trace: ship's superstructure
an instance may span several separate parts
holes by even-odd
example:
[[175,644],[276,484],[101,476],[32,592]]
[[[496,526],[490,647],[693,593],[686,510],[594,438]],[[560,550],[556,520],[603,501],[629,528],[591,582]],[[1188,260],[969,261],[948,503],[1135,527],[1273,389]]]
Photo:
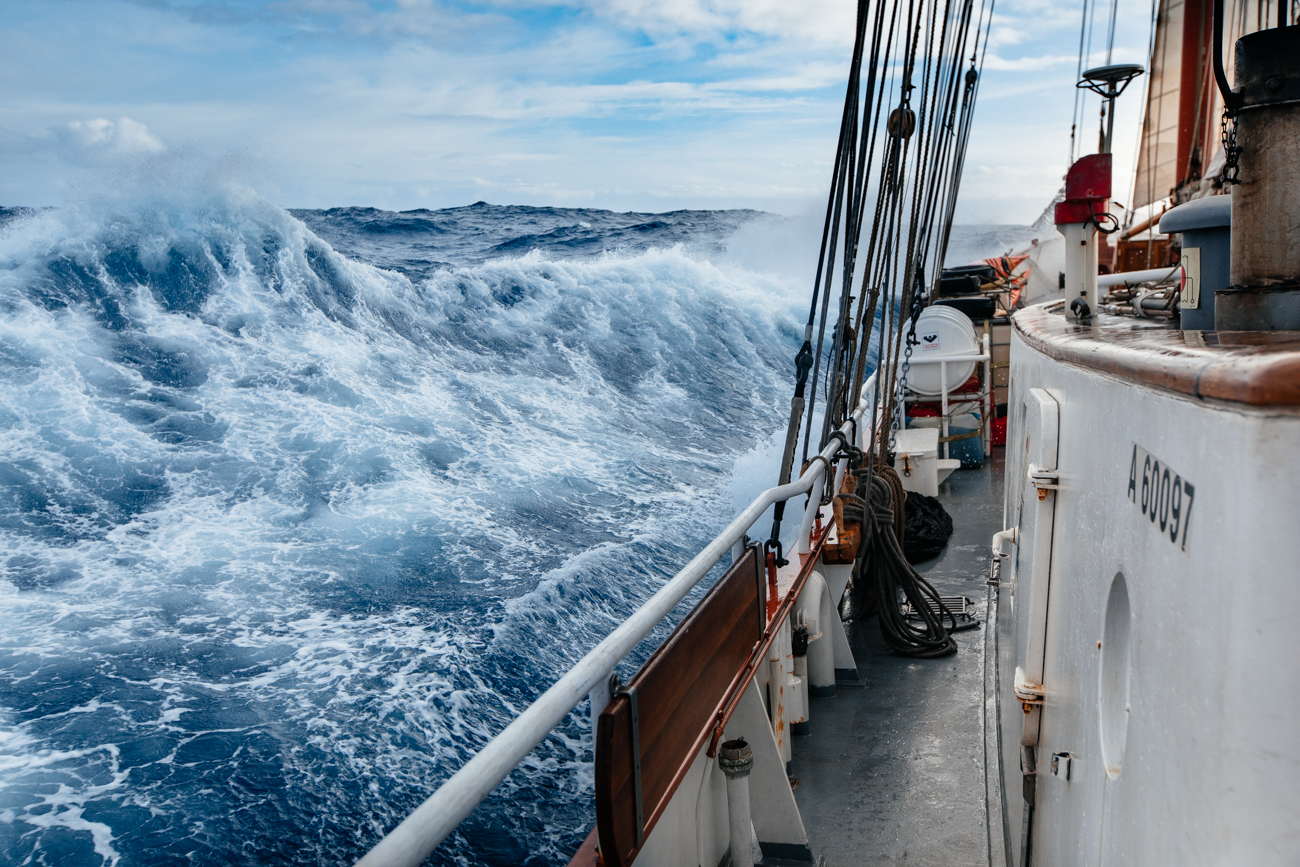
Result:
[[[1137,317],[1096,313],[1097,273],[1083,257],[1067,261],[1065,300],[1016,313],[1012,350],[1005,536],[1012,545],[999,582],[1002,765],[1011,863],[1291,863],[1300,849],[1300,784],[1294,774],[1300,755],[1288,732],[1300,698],[1300,664],[1287,645],[1286,621],[1300,603],[1293,575],[1300,549],[1286,528],[1300,512],[1300,464],[1294,449],[1300,430],[1299,222],[1283,202],[1294,199],[1300,174],[1295,142],[1300,109],[1289,97],[1299,80],[1300,27],[1278,26],[1247,34],[1236,42],[1234,85],[1226,79],[1221,48],[1226,13],[1220,1],[1210,15],[1211,32],[1184,43],[1184,52],[1208,42],[1201,60],[1226,106],[1223,184],[1228,201],[1189,200],[1162,215],[1160,228],[1181,235],[1180,292],[1166,296],[1167,319],[1142,316],[1142,297],[1131,304]],[[1096,240],[1066,198],[1056,213],[1065,235],[1086,251]],[[1101,195],[1082,204],[1091,213],[1107,208]],[[1268,707],[1253,706],[1248,695],[1268,692]],[[1181,182],[1170,198],[1193,198]],[[1083,159],[1070,170],[1072,179],[1089,168]],[[1215,625],[1192,626],[1205,613]]]

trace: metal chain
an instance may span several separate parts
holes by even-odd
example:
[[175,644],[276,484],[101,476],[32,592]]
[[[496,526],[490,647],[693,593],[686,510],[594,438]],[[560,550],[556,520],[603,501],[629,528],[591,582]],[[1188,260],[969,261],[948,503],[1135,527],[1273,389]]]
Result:
[[1221,175],[1221,182],[1226,185],[1232,185],[1239,184],[1239,158],[1242,150],[1237,144],[1237,124],[1235,112],[1225,108],[1221,120],[1221,139],[1224,150],[1225,160]]
[[901,365],[896,390],[895,408],[890,430],[889,450],[892,454],[895,450],[897,433],[900,428],[900,420],[903,414],[902,406],[905,398],[906,382],[915,343],[916,318],[912,317],[909,331],[904,341],[905,345],[903,361]]

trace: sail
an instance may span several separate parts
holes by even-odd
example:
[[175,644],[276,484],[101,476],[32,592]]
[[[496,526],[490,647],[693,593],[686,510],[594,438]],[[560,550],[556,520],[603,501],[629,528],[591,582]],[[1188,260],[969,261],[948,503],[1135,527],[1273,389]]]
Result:
[[[1149,68],[1146,109],[1139,149],[1131,205],[1134,210],[1170,197],[1175,203],[1222,191],[1218,184],[1206,178],[1221,165],[1220,118],[1223,108],[1222,98],[1214,82],[1212,62],[1213,28],[1211,0],[1159,0]],[[1233,74],[1232,47],[1241,36],[1269,26],[1269,15],[1276,16],[1276,4],[1267,0],[1225,0],[1224,27],[1224,63],[1230,82]]]
[[1182,38],[1185,7],[1184,0],[1160,0],[1151,55],[1146,108],[1139,150],[1131,207],[1136,209],[1168,197],[1180,179],[1177,172],[1180,101],[1180,74],[1182,63]]

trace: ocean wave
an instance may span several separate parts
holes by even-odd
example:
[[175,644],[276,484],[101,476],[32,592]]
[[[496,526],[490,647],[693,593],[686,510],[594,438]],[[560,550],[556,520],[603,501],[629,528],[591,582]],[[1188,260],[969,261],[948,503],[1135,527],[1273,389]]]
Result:
[[697,258],[713,258],[725,252],[730,238],[744,226],[768,216],[751,210],[706,211],[684,210],[657,214],[589,209],[493,205],[481,201],[466,207],[395,212],[369,208],[334,208],[326,210],[296,210],[292,213],[343,253],[420,279],[442,268],[485,263],[493,259],[537,253],[549,259],[584,259],[612,253],[627,257],[653,249],[682,248]]
[[[519,223],[477,243],[512,257],[446,255],[431,269],[394,269],[389,261],[413,257],[408,236],[439,236],[421,217],[397,217],[408,229],[365,230],[349,212],[334,231],[385,248],[366,261],[342,254],[302,221],[245,190],[221,188],[15,214],[0,231],[0,539],[0,602],[8,622],[0,638],[0,852],[12,863],[348,863],[400,819],[728,520],[733,462],[779,425],[799,329],[785,286],[674,241],[670,233],[632,250],[606,225],[602,239],[559,256],[567,230]],[[591,825],[588,723],[576,714],[439,850],[438,863],[564,863]],[[718,245],[734,218],[698,219],[696,240]]]

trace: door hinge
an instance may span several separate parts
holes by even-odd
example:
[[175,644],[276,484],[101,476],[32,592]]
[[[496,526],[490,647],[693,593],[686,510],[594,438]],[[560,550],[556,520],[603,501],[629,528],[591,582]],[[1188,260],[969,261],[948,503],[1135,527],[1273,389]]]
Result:
[[1029,713],[1033,706],[1042,706],[1045,693],[1044,685],[1032,683],[1027,681],[1022,667],[1016,666],[1014,682],[1014,694],[1023,706],[1025,713]]
[[1029,481],[1037,490],[1039,500],[1044,500],[1048,490],[1059,491],[1059,474],[1054,470],[1044,470],[1030,464],[1028,468]]

